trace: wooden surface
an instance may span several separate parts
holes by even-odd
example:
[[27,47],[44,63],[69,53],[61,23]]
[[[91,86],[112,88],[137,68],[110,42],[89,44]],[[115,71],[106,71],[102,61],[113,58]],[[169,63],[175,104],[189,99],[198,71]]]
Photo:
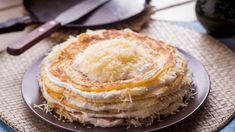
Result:
[[10,9],[10,8],[14,8],[20,6],[21,6],[22,1],[20,0],[0,0],[0,11]]
[[[157,12],[151,17],[154,19],[167,20],[174,21],[194,21],[196,20],[195,11],[194,12],[195,6],[195,0],[152,0],[151,4],[156,7]],[[23,12],[22,10],[23,8],[21,4],[23,2],[20,0],[0,0],[0,22],[1,22],[5,21],[11,18],[19,17],[23,16]],[[5,49],[6,45],[11,42],[18,38],[26,33],[26,31],[19,31],[21,32],[17,32],[5,34],[0,34],[0,51],[4,49]],[[7,128],[6,129],[4,124],[0,122],[0,130],[3,131],[9,131],[11,130]],[[225,127],[224,131],[231,130],[233,129],[228,129],[228,127],[230,128],[235,128],[232,126],[235,126],[235,122],[234,121],[233,125],[229,125],[226,129]]]

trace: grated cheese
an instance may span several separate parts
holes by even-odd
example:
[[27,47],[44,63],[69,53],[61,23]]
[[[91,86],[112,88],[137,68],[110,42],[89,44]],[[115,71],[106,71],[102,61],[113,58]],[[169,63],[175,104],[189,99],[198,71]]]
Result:
[[104,40],[90,46],[83,51],[83,53],[78,54],[74,62],[74,68],[85,74],[91,81],[96,82],[96,81],[101,82],[113,82],[119,80],[123,80],[133,78],[142,75],[153,68],[155,56],[152,51],[152,50],[145,47],[141,44],[132,40],[128,40],[123,38]]

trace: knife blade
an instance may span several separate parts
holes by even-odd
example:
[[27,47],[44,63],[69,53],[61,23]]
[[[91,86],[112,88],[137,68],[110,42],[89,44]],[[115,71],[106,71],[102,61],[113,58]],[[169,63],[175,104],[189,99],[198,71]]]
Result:
[[[76,5],[69,9],[65,11],[56,17],[55,20],[61,23],[61,25],[65,25],[80,18],[90,12],[97,8],[99,6],[107,2],[109,0],[84,0],[85,1],[81,3],[77,5]],[[83,10],[79,12],[75,12],[73,11],[78,11],[81,10]]]
[[62,26],[79,19],[92,11],[96,9],[104,4],[110,0],[83,0],[74,6],[64,11],[55,18],[55,19],[48,22],[39,27],[30,33],[26,35],[14,42],[10,44],[9,45],[7,48],[7,52],[12,55],[19,55],[28,49],[47,36]]

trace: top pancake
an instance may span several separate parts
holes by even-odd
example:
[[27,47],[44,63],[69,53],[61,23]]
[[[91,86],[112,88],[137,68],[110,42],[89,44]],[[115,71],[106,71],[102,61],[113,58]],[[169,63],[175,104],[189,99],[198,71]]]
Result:
[[[161,41],[157,41],[145,35],[135,33],[129,30],[100,30],[102,31],[90,32],[81,34],[75,39],[71,42],[67,42],[54,48],[52,52],[48,55],[44,61],[42,66],[42,70],[48,69],[48,72],[59,79],[60,81],[71,84],[74,87],[82,91],[93,92],[101,92],[122,89],[127,88],[129,89],[137,87],[142,87],[149,86],[158,82],[163,74],[167,72],[171,68],[175,66],[175,57],[176,48],[172,46],[168,45]],[[150,54],[154,59],[151,67],[147,71],[132,77],[122,78],[118,80],[106,81],[95,81],[79,69],[75,68],[75,63],[80,54],[81,55],[90,47],[98,43],[100,44],[110,40],[122,40],[132,42],[139,46],[149,50]]]

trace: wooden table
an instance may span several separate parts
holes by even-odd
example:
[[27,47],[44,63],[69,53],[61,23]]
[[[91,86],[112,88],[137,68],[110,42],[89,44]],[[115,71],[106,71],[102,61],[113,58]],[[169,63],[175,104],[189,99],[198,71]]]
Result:
[[[153,19],[162,20],[166,20],[180,22],[194,22],[198,19],[196,19],[195,10],[195,5],[196,1],[194,0],[152,0],[152,5],[156,6],[157,11],[152,17]],[[0,0],[0,22],[3,22],[9,19],[23,16],[23,12],[22,1],[20,0]],[[25,31],[18,31],[20,32],[16,32],[4,34],[0,34],[0,39],[1,41],[0,46],[0,50],[5,48],[7,44],[21,36],[25,34]],[[222,131],[225,132],[235,130],[235,119],[225,127]],[[0,130],[1,132],[8,131],[13,131],[8,127],[4,124],[4,123],[0,121]],[[11,37],[8,36],[13,36]]]

